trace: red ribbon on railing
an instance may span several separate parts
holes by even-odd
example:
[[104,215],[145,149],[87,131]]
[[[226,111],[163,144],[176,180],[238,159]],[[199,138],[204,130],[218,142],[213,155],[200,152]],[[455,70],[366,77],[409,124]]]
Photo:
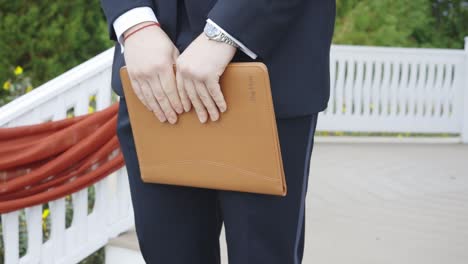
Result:
[[0,128],[0,213],[6,213],[30,206],[45,203],[65,196],[87,187],[102,179],[123,166],[124,161],[116,134],[118,104],[114,104],[104,110],[82,116],[32,125],[9,128]]

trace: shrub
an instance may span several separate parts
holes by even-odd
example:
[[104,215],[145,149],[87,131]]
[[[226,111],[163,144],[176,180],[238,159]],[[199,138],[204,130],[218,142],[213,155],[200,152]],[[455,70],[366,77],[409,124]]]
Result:
[[109,40],[105,18],[98,0],[87,1],[83,0],[29,1],[14,1],[0,0],[0,85],[8,80],[12,66],[20,65],[28,72],[34,87],[39,85],[94,56],[100,52],[112,46],[113,42]]
[[464,0],[415,0],[411,1],[403,0],[337,0],[337,15],[334,42],[338,44],[370,45],[381,46],[424,47],[449,48],[463,48],[464,42],[462,38],[468,34],[468,3]]

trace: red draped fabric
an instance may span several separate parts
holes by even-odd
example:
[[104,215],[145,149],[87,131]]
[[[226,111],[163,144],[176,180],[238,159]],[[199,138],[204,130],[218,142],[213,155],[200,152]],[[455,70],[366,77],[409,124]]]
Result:
[[0,128],[0,213],[5,213],[57,199],[87,187],[100,180],[123,166],[124,161],[116,134],[118,104],[114,104],[104,110],[82,116],[32,125],[9,128]]

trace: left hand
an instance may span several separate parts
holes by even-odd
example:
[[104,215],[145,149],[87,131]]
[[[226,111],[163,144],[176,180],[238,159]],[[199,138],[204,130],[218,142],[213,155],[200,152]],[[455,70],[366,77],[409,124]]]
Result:
[[218,120],[220,112],[226,112],[227,106],[219,84],[219,80],[225,69],[235,55],[236,48],[228,44],[211,40],[203,33],[194,40],[178,58],[176,62],[177,73],[176,71],[177,88],[185,111],[189,112],[192,104],[201,123],[206,123],[209,114],[212,121]]

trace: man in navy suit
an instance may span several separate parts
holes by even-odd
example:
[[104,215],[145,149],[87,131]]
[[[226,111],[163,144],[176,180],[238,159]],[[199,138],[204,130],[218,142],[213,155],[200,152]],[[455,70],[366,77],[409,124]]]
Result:
[[[230,264],[263,263],[301,264],[304,248],[305,206],[310,162],[318,113],[326,108],[329,97],[329,53],[333,32],[336,0],[100,0],[107,19],[110,39],[116,41],[112,73],[112,88],[120,96],[117,132],[128,171],[138,239],[143,256],[147,263],[164,264],[220,264],[219,235],[224,222]],[[146,183],[141,180],[130,122],[119,73],[120,68],[126,64],[134,90],[138,97],[160,122],[176,123],[179,115],[194,108],[201,123],[216,122],[228,107],[219,86],[219,78],[230,61],[261,61],[268,67],[288,192],[286,197]],[[173,72],[172,65],[177,64],[177,73]]]

